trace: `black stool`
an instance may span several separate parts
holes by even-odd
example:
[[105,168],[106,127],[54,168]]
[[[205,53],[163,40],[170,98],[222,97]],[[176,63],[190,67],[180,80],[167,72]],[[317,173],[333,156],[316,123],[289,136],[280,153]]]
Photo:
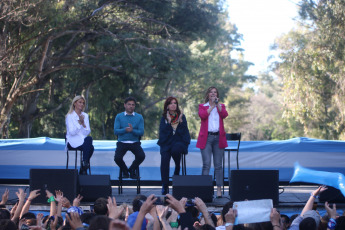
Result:
[[[66,150],[67,158],[66,165],[66,169],[68,169],[69,159],[69,151],[75,151],[75,169],[77,169],[77,164],[78,152],[80,152],[80,167],[82,167],[82,159],[83,151],[75,148],[70,148],[70,150],[67,146],[67,152]],[[89,173],[91,176],[91,166],[89,165],[88,171],[89,169]]]
[[[137,192],[137,194],[140,194],[140,188],[141,190],[140,183],[140,172],[139,167],[135,170],[137,177],[138,178],[134,179],[129,178],[127,179],[136,180]],[[123,180],[124,178],[122,176],[122,171],[120,167],[119,174],[119,180],[118,193],[121,194],[123,193],[123,187],[122,189],[123,184]]]

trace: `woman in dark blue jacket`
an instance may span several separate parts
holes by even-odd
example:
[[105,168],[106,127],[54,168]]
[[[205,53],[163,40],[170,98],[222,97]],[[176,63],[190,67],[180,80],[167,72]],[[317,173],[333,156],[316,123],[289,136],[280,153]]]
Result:
[[161,162],[160,171],[161,169],[162,187],[162,195],[169,193],[169,180],[170,162],[171,156],[175,163],[175,168],[174,175],[179,175],[180,169],[181,154],[188,154],[188,146],[191,140],[186,119],[184,115],[181,111],[178,105],[178,100],[174,97],[170,97],[166,99],[164,104],[164,108],[160,124],[159,131],[159,139],[157,144],[160,146]]

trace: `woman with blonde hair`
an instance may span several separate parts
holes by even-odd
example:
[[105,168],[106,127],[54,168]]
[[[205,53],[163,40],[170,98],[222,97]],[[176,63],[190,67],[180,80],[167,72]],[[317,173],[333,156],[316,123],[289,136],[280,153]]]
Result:
[[203,159],[202,175],[209,175],[211,164],[212,155],[213,155],[213,159],[215,171],[217,190],[217,197],[221,197],[221,186],[223,185],[222,162],[223,158],[224,150],[227,146],[226,133],[225,133],[223,120],[228,116],[228,112],[226,110],[225,105],[219,103],[219,93],[216,87],[212,87],[214,86],[208,88],[207,92],[205,94],[205,102],[199,105],[199,110],[198,114],[201,119],[201,125],[197,142],[196,147],[201,149],[202,161]]
[[89,118],[88,114],[84,112],[85,106],[85,100],[83,96],[75,96],[68,112],[66,115],[66,126],[67,130],[66,137],[66,145],[69,150],[77,149],[83,151],[82,164],[80,170],[80,174],[87,174],[87,170],[90,166],[90,159],[94,151],[94,147],[92,143],[92,137],[88,136],[91,131],[89,123]]

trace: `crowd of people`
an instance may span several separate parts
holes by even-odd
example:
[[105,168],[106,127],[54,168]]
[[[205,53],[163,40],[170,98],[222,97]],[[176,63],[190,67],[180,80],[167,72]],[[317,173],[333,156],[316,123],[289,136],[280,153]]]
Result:
[[[47,190],[45,191],[47,199],[50,204],[50,214],[45,216],[41,213],[35,214],[30,211],[31,202],[40,195],[41,190],[34,190],[29,193],[28,198],[23,189],[19,189],[16,193],[19,201],[8,210],[6,205],[9,195],[9,189],[5,190],[0,203],[0,230],[26,230],[30,229],[41,230],[60,230],[64,229],[83,230],[109,230],[121,229],[126,230],[142,230],[149,229],[156,230],[193,229],[200,230],[204,229],[231,230],[241,229],[252,230],[299,230],[320,230],[345,229],[345,216],[337,213],[336,204],[330,205],[326,201],[325,208],[328,213],[321,217],[318,212],[314,209],[314,203],[317,196],[326,189],[323,185],[314,190],[311,194],[301,213],[290,217],[286,215],[280,214],[276,208],[272,208],[269,212],[269,220],[264,222],[257,223],[237,224],[238,213],[232,201],[225,203],[221,212],[217,215],[209,212],[207,206],[200,198],[196,197],[191,202],[185,198],[178,200],[169,194],[162,196],[156,196],[153,194],[147,197],[143,195],[139,195],[133,199],[132,205],[117,205],[115,197],[99,198],[94,202],[93,210],[83,210],[80,205],[83,197],[79,195],[74,199],[72,203],[64,196],[62,191],[55,191],[55,195]],[[247,212],[251,212],[250,208]]]

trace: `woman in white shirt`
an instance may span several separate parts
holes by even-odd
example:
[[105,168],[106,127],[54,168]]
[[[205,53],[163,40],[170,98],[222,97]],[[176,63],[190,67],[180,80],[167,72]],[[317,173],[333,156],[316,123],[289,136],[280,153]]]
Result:
[[94,151],[94,147],[92,143],[92,137],[88,136],[91,132],[89,123],[89,119],[88,114],[84,113],[85,105],[85,101],[84,97],[80,96],[76,96],[73,100],[69,110],[66,116],[66,126],[67,130],[66,137],[66,145],[69,150],[77,149],[83,151],[82,161],[82,165],[80,169],[80,174],[87,174],[87,170],[90,166],[90,159]]

